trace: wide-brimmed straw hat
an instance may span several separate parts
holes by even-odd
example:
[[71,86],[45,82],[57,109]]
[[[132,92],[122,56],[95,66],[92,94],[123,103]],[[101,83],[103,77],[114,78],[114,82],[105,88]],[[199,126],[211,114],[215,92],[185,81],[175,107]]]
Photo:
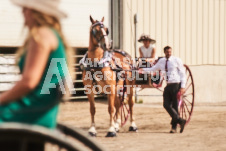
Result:
[[48,15],[53,16],[57,18],[66,18],[67,16],[64,12],[59,9],[60,0],[11,0],[12,4],[13,2],[14,4],[19,6],[28,8],[33,9],[40,12]]
[[141,35],[141,36],[138,41],[139,42],[141,42],[145,40],[149,40],[151,44],[152,42],[152,44],[156,43],[156,40],[155,40],[149,37],[151,36],[147,35],[143,35],[145,34]]

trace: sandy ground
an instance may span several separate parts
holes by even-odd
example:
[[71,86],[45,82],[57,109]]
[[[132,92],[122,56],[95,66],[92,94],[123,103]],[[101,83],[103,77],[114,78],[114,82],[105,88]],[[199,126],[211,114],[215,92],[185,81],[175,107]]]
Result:
[[[117,151],[121,150],[126,151],[151,151],[149,150],[158,151],[226,151],[226,102],[218,104],[210,104],[204,103],[200,104],[196,104],[191,121],[186,127],[183,133],[169,134],[170,126],[170,118],[160,103],[155,103],[135,104],[135,111],[136,123],[139,129],[140,130],[136,133],[127,132],[130,125],[129,122],[122,128],[115,138],[105,138],[105,136],[109,127],[109,117],[106,102],[100,101],[96,101],[96,126],[98,133],[97,137],[95,139],[105,147],[108,151]],[[90,124],[90,119],[89,106],[88,102],[69,102],[61,104],[60,111],[58,118],[58,121],[73,127],[77,127],[82,129],[88,131]]]

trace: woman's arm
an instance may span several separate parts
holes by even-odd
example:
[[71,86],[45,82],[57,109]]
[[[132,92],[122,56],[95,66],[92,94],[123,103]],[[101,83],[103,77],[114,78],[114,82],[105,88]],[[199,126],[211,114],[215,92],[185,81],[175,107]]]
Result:
[[140,58],[143,58],[143,54],[141,50],[141,48],[139,48]]
[[153,48],[151,56],[151,58],[155,58],[156,56],[156,50],[157,49]]
[[40,81],[41,78],[46,66],[49,56],[50,52],[56,48],[58,42],[55,36],[50,29],[45,28],[41,28],[39,29],[38,29],[36,35],[37,39],[36,40],[32,38],[28,46],[27,55],[26,57],[24,70],[22,75],[22,79],[18,82],[16,84],[12,89],[4,93],[0,96],[0,104],[4,104],[9,103],[14,100],[18,99],[26,95],[27,94],[37,86]]
[[154,72],[158,70],[161,70],[161,64],[163,64],[163,62],[161,58],[155,65],[150,68],[143,68],[139,69],[139,73],[141,73],[145,74],[146,73],[151,74],[151,72]]

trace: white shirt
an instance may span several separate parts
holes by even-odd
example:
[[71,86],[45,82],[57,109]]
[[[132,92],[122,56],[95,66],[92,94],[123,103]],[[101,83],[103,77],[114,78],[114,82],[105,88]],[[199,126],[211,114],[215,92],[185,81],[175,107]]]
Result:
[[150,58],[153,50],[154,46],[150,44],[151,45],[147,48],[143,46],[140,47],[142,53],[144,58]]
[[[185,88],[186,82],[186,78],[185,69],[182,62],[180,58],[172,56],[168,59],[167,67],[168,71],[167,73],[168,79],[167,83],[180,83],[181,81],[181,88]],[[165,70],[166,61],[167,59],[165,58],[161,58],[153,67],[149,68],[144,68],[143,70],[147,72],[153,72],[158,70],[162,70],[160,71],[166,73]]]

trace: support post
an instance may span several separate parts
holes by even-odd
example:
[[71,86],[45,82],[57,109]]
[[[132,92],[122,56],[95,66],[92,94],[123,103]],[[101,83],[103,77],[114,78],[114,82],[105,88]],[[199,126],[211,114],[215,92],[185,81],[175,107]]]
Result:
[[[138,31],[137,33],[138,29],[138,14],[135,14],[134,17],[135,31],[135,40],[134,44],[135,48],[135,61],[137,61],[138,55],[138,45],[137,38],[138,40],[137,35]],[[135,102],[137,103],[138,102],[137,93],[137,88],[135,88]]]

